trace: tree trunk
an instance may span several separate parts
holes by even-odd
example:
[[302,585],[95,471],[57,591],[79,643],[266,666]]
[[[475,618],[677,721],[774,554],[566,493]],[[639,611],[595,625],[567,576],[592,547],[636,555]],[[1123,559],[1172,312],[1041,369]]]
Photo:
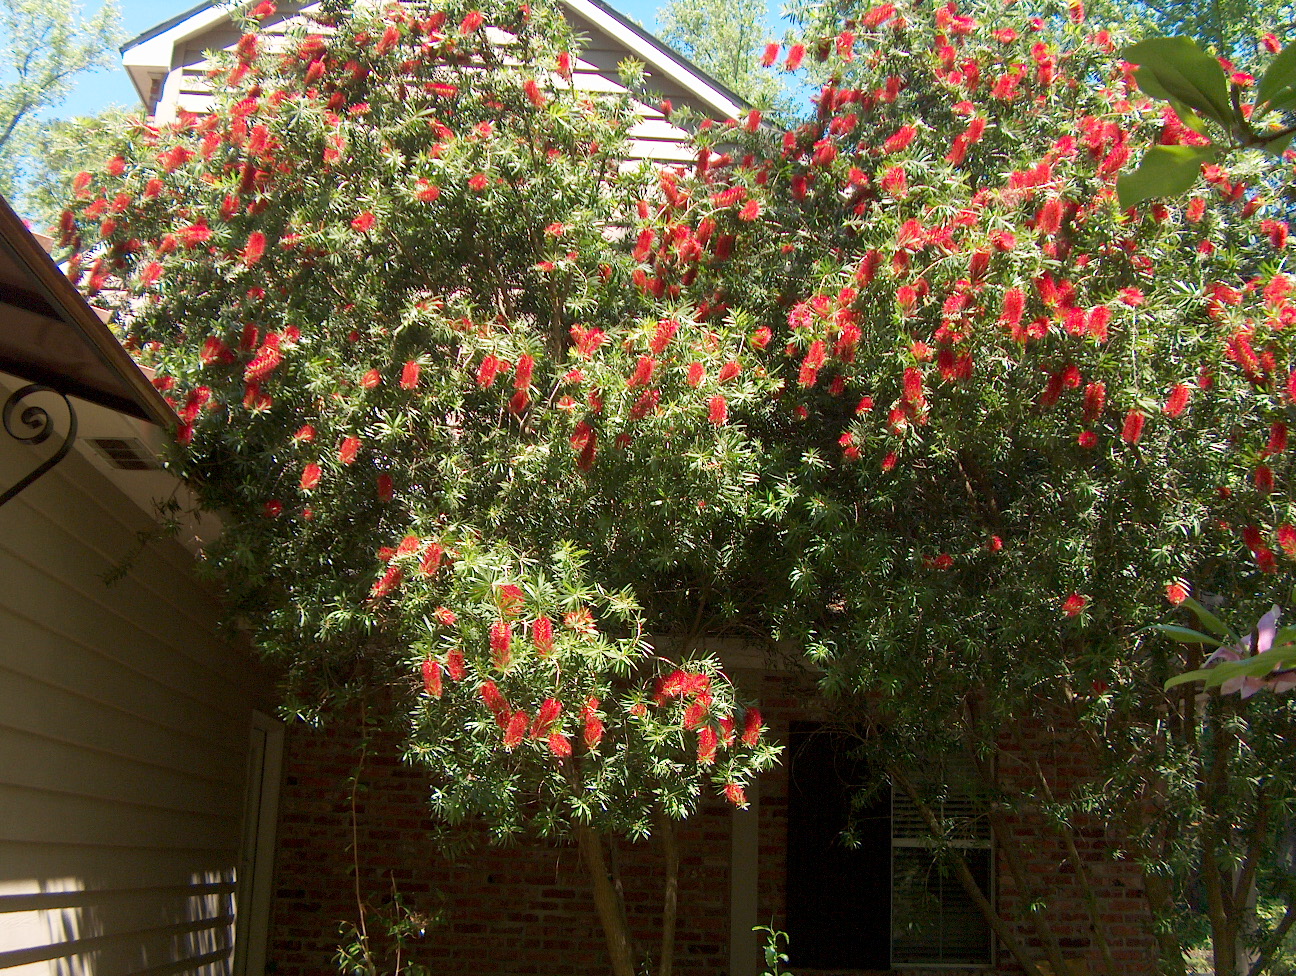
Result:
[[577,828],[578,846],[591,881],[597,913],[605,935],[612,966],[612,976],[635,976],[628,929],[623,909],[608,870],[600,836],[587,824]]
[[677,917],[679,865],[680,861],[675,823],[659,808],[658,821],[666,870],[663,904],[659,976],[671,976],[673,964],[674,944]]

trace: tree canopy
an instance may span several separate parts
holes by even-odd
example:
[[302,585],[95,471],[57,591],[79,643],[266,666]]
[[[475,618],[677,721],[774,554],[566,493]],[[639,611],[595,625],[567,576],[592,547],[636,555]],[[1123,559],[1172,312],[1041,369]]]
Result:
[[[1049,830],[1070,837],[1094,815],[1112,824],[1112,847],[1145,865],[1165,969],[1183,973],[1184,929],[1171,923],[1204,884],[1220,974],[1235,973],[1252,879],[1283,895],[1269,840],[1296,800],[1289,774],[1274,759],[1293,728],[1290,702],[1208,702],[1209,734],[1200,729],[1194,693],[1161,689],[1193,656],[1149,627],[1191,594],[1251,610],[1290,584],[1296,548],[1287,429],[1295,395],[1286,224],[1246,167],[1209,169],[1207,189],[1183,201],[1120,209],[1113,180],[1148,145],[1185,140],[1184,127],[1137,91],[1109,33],[1087,23],[1079,3],[879,4],[802,10],[805,36],[761,53],[772,67],[826,78],[807,121],[784,133],[761,119],[672,118],[697,130],[690,167],[622,166],[634,101],[572,87],[573,38],[551,5],[498,3],[367,12],[338,8],[278,48],[252,25],[213,79],[215,111],[158,129],[141,125],[119,154],[80,176],[62,229],[87,292],[117,288],[126,337],[183,417],[174,465],[221,515],[224,533],[205,555],[261,649],[285,665],[289,709],[317,718],[362,696],[404,723],[410,757],[435,775],[434,809],[448,822],[482,816],[498,837],[573,835],[583,846],[618,976],[634,968],[611,891],[599,891],[603,837],[668,832],[710,789],[741,805],[744,785],[773,759],[758,712],[699,646],[725,636],[803,653],[877,767],[923,802],[919,773],[945,752],[966,752],[980,771],[989,816],[1045,811]],[[995,771],[1024,727],[1078,742],[1094,775],[1064,796],[1026,763],[1007,781]],[[1045,891],[1023,910],[1055,972],[1063,965]],[[985,904],[997,934],[1030,973],[1040,960]]]

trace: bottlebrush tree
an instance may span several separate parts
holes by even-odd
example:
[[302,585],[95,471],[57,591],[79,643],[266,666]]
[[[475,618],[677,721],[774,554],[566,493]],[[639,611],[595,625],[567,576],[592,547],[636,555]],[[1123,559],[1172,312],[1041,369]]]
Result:
[[[1017,918],[980,898],[988,923],[1027,972],[1065,967],[1048,893],[1032,891],[1015,827],[1030,821],[1065,845],[1101,817],[1113,848],[1144,863],[1164,968],[1181,973],[1186,928],[1173,924],[1201,878],[1221,972],[1236,972],[1251,881],[1282,887],[1266,865],[1292,799],[1292,780],[1272,756],[1292,727],[1289,703],[1209,701],[1202,734],[1194,694],[1160,687],[1187,662],[1152,624],[1191,596],[1259,606],[1290,581],[1296,538],[1288,492],[1292,298],[1281,200],[1247,171],[1209,170],[1210,190],[1178,203],[1119,210],[1113,180],[1144,147],[1189,136],[1136,91],[1109,35],[1086,24],[1079,4],[900,4],[804,10],[802,36],[764,52],[769,67],[828,79],[804,125],[781,134],[759,119],[696,121],[696,164],[662,171],[623,166],[631,103],[571,88],[571,34],[546,3],[331,12],[281,45],[252,27],[216,76],[213,113],[139,133],[101,172],[82,174],[63,231],[86,290],[120,285],[127,336],[183,417],[175,465],[222,514],[223,536],[206,554],[262,648],[286,666],[289,708],[318,716],[362,693],[406,720],[409,757],[434,773],[433,805],[447,822],[482,816],[497,836],[574,836],[587,864],[617,976],[637,964],[603,857],[609,837],[670,833],[709,786],[741,805],[744,785],[775,756],[717,661],[688,653],[704,637],[727,635],[803,648],[879,770],[927,810],[923,772],[949,751],[969,754],[1020,898]],[[1065,789],[1013,745],[1042,736],[1083,751],[1093,777]],[[1118,966],[1090,885],[1097,965]],[[670,970],[672,908],[657,957]]]

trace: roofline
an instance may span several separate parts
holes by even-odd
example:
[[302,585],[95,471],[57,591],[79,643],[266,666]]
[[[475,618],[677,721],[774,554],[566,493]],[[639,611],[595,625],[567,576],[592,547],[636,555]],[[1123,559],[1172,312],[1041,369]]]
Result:
[[[700,68],[679,52],[603,0],[558,0],[562,5],[574,8],[587,4],[614,21],[619,26],[635,35],[639,40],[695,78],[705,87],[710,87],[733,107],[741,109],[751,107],[749,102]],[[215,0],[205,0],[192,8],[153,27],[121,45],[119,51],[123,56],[130,50],[158,37],[188,20],[222,4]],[[715,108],[725,108],[720,103]],[[227,7],[226,13],[233,14]]]
[[695,74],[702,80],[739,106],[751,108],[750,102],[699,67],[674,48],[602,0],[586,0],[636,34],[649,45],[667,57],[680,63],[682,67]]
[[144,32],[120,45],[119,53],[124,54],[129,50],[146,42],[156,37],[189,19],[209,9],[218,5],[217,0],[206,0],[188,10],[176,15]]
[[65,275],[54,263],[4,199],[0,196],[0,236],[16,260],[31,276],[39,286],[45,299],[63,322],[75,331],[108,371],[120,379],[131,394],[127,400],[96,389],[90,389],[59,374],[57,363],[38,365],[28,373],[39,373],[41,380],[65,393],[102,404],[151,422],[165,429],[171,429],[178,425],[178,417],[173,409]]

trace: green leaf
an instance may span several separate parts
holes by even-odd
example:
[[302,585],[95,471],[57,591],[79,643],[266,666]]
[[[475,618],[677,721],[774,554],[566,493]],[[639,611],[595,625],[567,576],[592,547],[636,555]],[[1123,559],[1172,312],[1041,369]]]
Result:
[[1211,645],[1218,646],[1220,642],[1211,636],[1179,625],[1157,624],[1148,628],[1182,643]]
[[1184,599],[1181,605],[1193,613],[1205,629],[1220,637],[1222,641],[1235,642],[1235,637],[1222,620],[1193,598],[1189,597]]
[[1288,44],[1273,60],[1258,84],[1256,92],[1256,112],[1254,117],[1278,107],[1278,103],[1296,97],[1296,44]]
[[1189,190],[1199,177],[1202,163],[1213,161],[1216,155],[1214,147],[1153,146],[1144,155],[1138,167],[1133,171],[1122,174],[1116,182],[1120,207],[1126,209],[1149,199],[1179,195]]
[[1276,157],[1281,157],[1293,140],[1293,134],[1289,133],[1264,143],[1264,151]]
[[1164,685],[1164,690],[1168,691],[1175,687],[1185,684],[1198,681],[1206,681],[1212,676],[1215,669],[1200,669],[1193,671],[1184,673],[1176,676],[1166,681]]
[[1179,100],[1206,117],[1211,119],[1232,132],[1237,122],[1229,97],[1226,77],[1217,60],[1199,48],[1195,41],[1186,37],[1155,37],[1131,46],[1122,53],[1125,60],[1141,66],[1135,73],[1135,79],[1143,91],[1156,98]]

